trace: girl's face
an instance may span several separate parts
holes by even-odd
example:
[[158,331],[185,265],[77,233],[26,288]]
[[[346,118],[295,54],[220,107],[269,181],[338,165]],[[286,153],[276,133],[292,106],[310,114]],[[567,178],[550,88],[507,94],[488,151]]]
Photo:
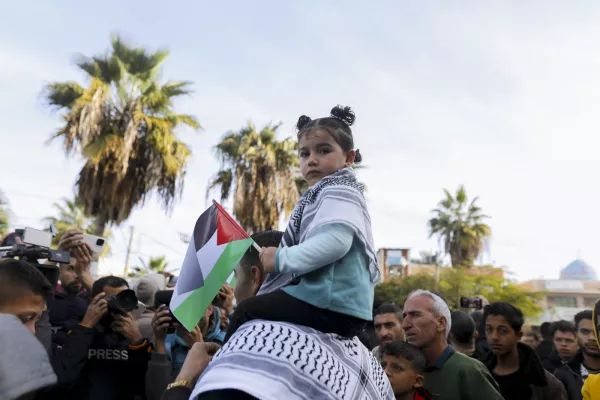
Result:
[[353,164],[356,151],[352,150],[346,153],[329,133],[321,129],[315,129],[302,135],[299,140],[299,149],[300,167],[302,175],[310,187],[323,178],[343,168]]

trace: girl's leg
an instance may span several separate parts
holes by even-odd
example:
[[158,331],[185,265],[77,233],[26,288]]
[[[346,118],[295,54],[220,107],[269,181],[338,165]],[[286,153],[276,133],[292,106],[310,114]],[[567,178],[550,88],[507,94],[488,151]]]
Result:
[[325,333],[335,333],[344,337],[351,337],[356,335],[364,328],[366,321],[343,314],[319,308],[295,298],[281,290],[250,298],[239,304],[234,313],[225,339],[225,343],[240,326],[249,321],[259,319],[284,322],[306,326]]
[[222,389],[203,393],[198,396],[196,400],[256,400],[256,398],[244,392],[236,390],[230,389]]

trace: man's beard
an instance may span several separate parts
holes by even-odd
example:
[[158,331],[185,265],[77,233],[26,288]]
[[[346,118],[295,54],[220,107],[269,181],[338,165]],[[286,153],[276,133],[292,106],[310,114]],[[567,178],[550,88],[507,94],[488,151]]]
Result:
[[80,292],[81,290],[81,285],[79,281],[75,280],[64,286],[65,291],[70,294],[76,294]]
[[592,358],[596,359],[600,359],[600,351],[596,352],[591,352],[588,350],[586,346],[581,346],[581,349],[583,353]]

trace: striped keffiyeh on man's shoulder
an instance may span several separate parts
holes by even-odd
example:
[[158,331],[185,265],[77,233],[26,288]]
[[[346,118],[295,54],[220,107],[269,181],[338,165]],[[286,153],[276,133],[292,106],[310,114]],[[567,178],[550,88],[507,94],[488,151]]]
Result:
[[[372,283],[377,283],[382,279],[377,264],[377,260],[373,241],[371,223],[364,196],[364,186],[357,181],[355,173],[350,166],[322,179],[303,194],[293,212],[289,223],[284,234],[280,247],[290,247],[302,243],[316,227],[330,223],[339,223],[349,226],[364,246],[365,252],[369,259],[369,269]],[[295,277],[290,274],[269,274],[258,294],[268,293],[278,289],[290,283]]]
[[257,320],[245,323],[217,353],[197,383],[190,399],[196,399],[199,394],[215,390],[229,389],[240,390],[262,400],[311,400],[320,399],[343,400],[394,400],[394,394],[388,379],[378,362],[367,348],[363,346],[357,338],[349,339],[339,337],[333,334],[325,334],[306,327],[277,322]]

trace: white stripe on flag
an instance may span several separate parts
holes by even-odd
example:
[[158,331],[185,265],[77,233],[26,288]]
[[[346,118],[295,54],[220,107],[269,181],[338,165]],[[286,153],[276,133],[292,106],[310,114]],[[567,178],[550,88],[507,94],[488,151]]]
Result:
[[232,272],[228,278],[227,277],[227,281],[226,279],[227,284],[231,285],[231,283],[233,280],[235,276],[235,272]]
[[217,261],[227,246],[227,243],[217,246],[217,230],[215,230],[214,234],[204,246],[198,250],[196,254],[197,256],[198,262],[201,268],[203,278],[206,280],[209,274],[215,265]]
[[172,310],[174,310],[180,306],[193,292],[193,291],[188,292],[186,293],[180,294],[175,291],[173,294],[169,307]]

